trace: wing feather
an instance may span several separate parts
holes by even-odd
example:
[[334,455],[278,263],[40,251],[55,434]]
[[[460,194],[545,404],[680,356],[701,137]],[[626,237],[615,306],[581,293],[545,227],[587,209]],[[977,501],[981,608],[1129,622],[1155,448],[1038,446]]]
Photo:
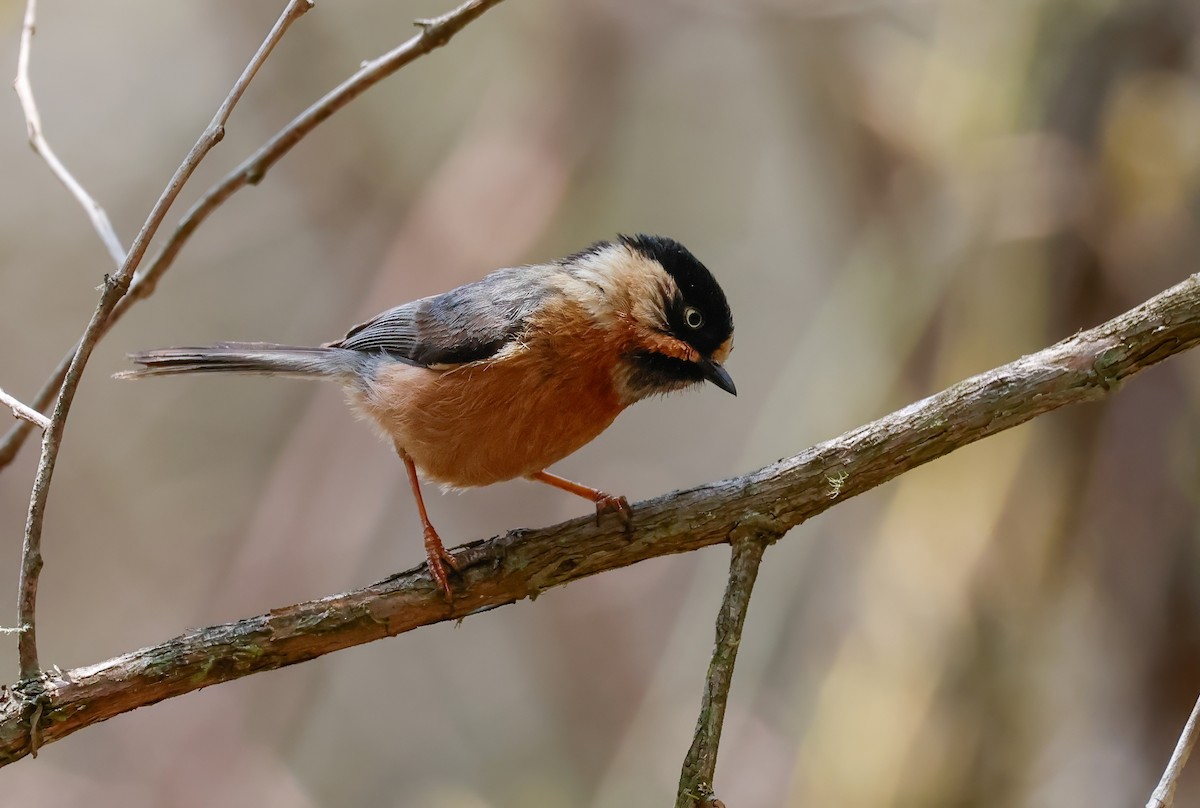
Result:
[[559,267],[542,265],[498,270],[480,280],[442,294],[407,303],[384,312],[350,330],[345,337],[329,346],[372,353],[385,353],[419,366],[463,364],[490,358],[525,331],[530,317],[557,293],[553,278]]

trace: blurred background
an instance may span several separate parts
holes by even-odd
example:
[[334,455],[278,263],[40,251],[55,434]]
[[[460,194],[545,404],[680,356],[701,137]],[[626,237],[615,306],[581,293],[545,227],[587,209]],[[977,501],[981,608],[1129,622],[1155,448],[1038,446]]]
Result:
[[[557,472],[637,499],[751,470],[1121,312],[1200,268],[1200,14],[1191,0],[1013,0],[1004,3],[841,0],[508,0],[437,52],[372,90],[294,149],[261,184],[234,197],[198,231],[152,299],[138,305],[98,348],[77,397],[48,508],[39,619],[44,664],[86,665],[197,627],[371,583],[422,560],[416,512],[394,453],[346,411],[334,387],[250,378],[185,378],[122,385],[110,379],[129,350],[230,339],[319,344],[380,309],[474,279],[495,267],[549,259],[618,232],[658,232],[680,238],[721,278],[736,316],[735,399],[713,388],[640,404]],[[741,647],[715,788],[729,806],[1121,806],[1145,804],[1200,687],[1200,357],[1192,353],[1144,372],[1108,401],[1058,412],[940,460],[801,526],[768,552]],[[87,729],[0,773],[0,804],[50,806],[402,806],[450,808],[669,806],[694,724],[729,552],[721,546],[593,578],[510,607],[168,701]],[[50,143],[107,210],[126,244],[284,3],[44,2],[31,73]],[[16,97],[0,95],[0,386],[28,400],[88,319],[110,261],[81,211],[27,147]],[[164,227],[225,172],[361,63],[411,35],[410,19],[442,13],[448,2],[323,1],[284,38]],[[429,492],[431,515],[449,544],[584,514],[581,503],[544,487],[517,482],[453,496]],[[0,475],[0,624],[13,625],[20,543],[37,441]],[[23,2],[0,0],[0,74],[13,75]],[[1178,805],[1200,805],[1200,763],[1186,772]],[[0,636],[5,681],[16,677],[16,639]]]

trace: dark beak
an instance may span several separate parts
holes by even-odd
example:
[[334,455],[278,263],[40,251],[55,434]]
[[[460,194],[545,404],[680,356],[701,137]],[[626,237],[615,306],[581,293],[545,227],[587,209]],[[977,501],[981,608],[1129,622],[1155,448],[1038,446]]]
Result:
[[711,360],[707,359],[701,359],[699,363],[704,373],[704,378],[723,390],[733,395],[737,395],[736,387],[731,377],[722,365]]

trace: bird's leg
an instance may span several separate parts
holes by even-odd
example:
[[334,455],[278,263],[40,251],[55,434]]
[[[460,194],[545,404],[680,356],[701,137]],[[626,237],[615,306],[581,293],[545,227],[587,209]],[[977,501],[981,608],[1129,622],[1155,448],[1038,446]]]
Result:
[[616,512],[622,521],[627,532],[631,531],[631,508],[625,496],[614,496],[566,479],[543,470],[529,475],[529,479],[547,484],[596,503],[596,519],[598,525],[602,515],[607,512]]
[[428,517],[421,492],[416,467],[410,456],[397,444],[396,450],[406,467],[411,488],[417,504],[420,518],[423,526],[424,542],[430,574],[447,599],[452,601],[453,597],[445,567],[447,563],[455,572],[460,572],[460,566],[455,558],[444,547],[436,531]]

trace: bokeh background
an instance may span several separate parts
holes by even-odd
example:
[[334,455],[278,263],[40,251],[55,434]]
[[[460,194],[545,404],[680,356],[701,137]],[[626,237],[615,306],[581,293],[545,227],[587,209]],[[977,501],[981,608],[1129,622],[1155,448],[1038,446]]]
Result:
[[[128,350],[228,339],[321,343],[382,308],[474,279],[494,267],[551,258],[620,231],[664,232],[686,242],[722,279],[736,315],[735,400],[714,388],[641,404],[557,470],[636,499],[750,470],[1110,317],[1200,269],[1200,7],[1189,0],[945,0],[508,0],[440,50],[355,101],[203,225],[158,290],[101,343],[79,392],[48,508],[39,628],[44,663],[80,666],[205,625],[370,583],[422,559],[415,510],[393,452],[344,410],[337,389],[299,382],[210,377],[125,384],[110,380]],[[904,476],[795,530],[768,553],[740,651],[716,789],[729,806],[1124,806],[1145,804],[1200,686],[1199,357],[1192,354],[1145,372],[1107,401],[1049,415]],[[718,547],[597,577],[527,602],[173,700],[91,727],[0,773],[0,806],[404,806],[445,808],[669,806],[693,727],[729,553]],[[43,2],[31,71],[49,140],[109,212],[126,243],[284,3]],[[75,204],[28,149],[16,98],[0,95],[0,386],[28,399],[86,323],[109,259]],[[323,1],[283,40],[170,219],[310,102],[446,2]],[[429,500],[435,522],[452,543],[583,514],[584,505],[548,489],[519,482]],[[37,451],[33,442],[0,477],[0,621],[12,625],[21,532]],[[0,72],[14,73],[22,2],[0,0]],[[1178,805],[1200,805],[1200,771],[1187,771]],[[0,637],[5,680],[16,677],[15,639]]]

